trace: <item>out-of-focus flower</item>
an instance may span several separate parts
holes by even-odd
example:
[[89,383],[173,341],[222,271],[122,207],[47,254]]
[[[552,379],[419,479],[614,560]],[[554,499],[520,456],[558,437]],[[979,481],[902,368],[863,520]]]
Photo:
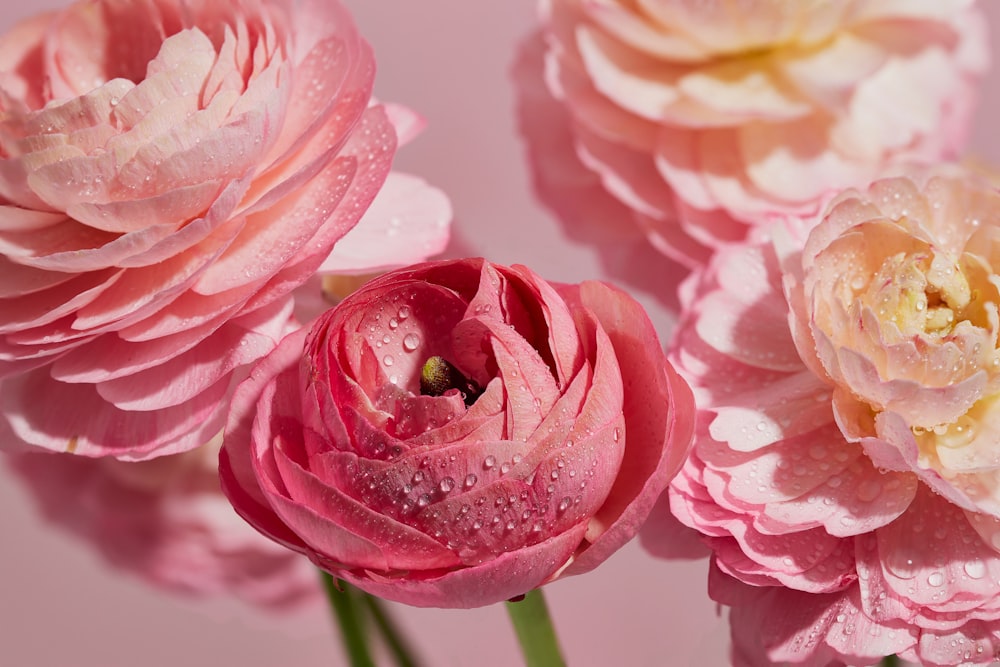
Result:
[[[0,39],[0,378],[0,405],[13,442],[85,455],[140,459],[188,450],[209,441],[223,426],[228,397],[243,368],[272,349],[287,327],[292,307],[290,292],[329,260],[329,270],[355,270],[368,261],[378,266],[418,260],[441,245],[423,228],[406,253],[374,258],[368,225],[350,237],[351,266],[343,253],[329,259],[331,248],[355,226],[386,178],[397,141],[393,126],[413,126],[405,112],[370,104],[374,64],[371,51],[340,2],[323,0],[272,0],[250,3],[104,0],[81,3],[25,21]],[[389,216],[378,238],[405,237],[411,227]],[[420,183],[395,176],[389,200],[420,189]]]
[[108,458],[96,459],[60,454],[26,452],[7,455],[9,466],[26,485],[45,517],[94,546],[111,565],[136,574],[154,585],[177,592],[199,595],[235,595],[252,603],[274,609],[292,609],[320,601],[322,597],[315,569],[308,560],[262,537],[235,514],[219,488],[217,464],[221,436],[213,442],[189,452],[142,462],[123,462]]
[[259,364],[237,391],[219,464],[224,489],[237,511],[261,532],[314,560],[319,566],[373,594],[419,606],[476,607],[511,598],[559,577],[590,571],[633,536],[684,457],[693,427],[691,394],[666,361],[649,320],[635,300],[605,284],[551,285],[523,267],[507,268],[476,259],[425,264],[391,273],[367,284],[316,321],[311,330],[293,333]]
[[[775,228],[773,243],[747,243],[726,249],[683,287],[686,312],[671,353],[679,372],[691,382],[700,409],[693,452],[669,491],[672,510],[684,523],[705,535],[718,571],[711,592],[717,600],[734,604],[734,638],[748,665],[776,661],[823,665],[832,660],[867,665],[892,652],[930,666],[988,662],[1000,655],[1000,507],[995,489],[1000,457],[996,428],[1000,390],[996,379],[1000,193],[975,173],[946,165],[874,182],[865,192],[847,191],[834,200],[819,223],[793,221]],[[749,592],[728,577],[762,589]]]
[[679,260],[698,265],[718,243],[744,238],[747,225],[757,225],[774,213],[815,214],[826,192],[868,183],[890,163],[910,159],[937,160],[953,156],[963,143],[974,98],[974,84],[988,63],[984,21],[971,0],[932,2],[895,2],[888,0],[693,2],[682,0],[542,0],[543,16],[549,40],[548,75],[550,86],[572,111],[579,155],[602,176],[605,187],[636,211],[655,245]]

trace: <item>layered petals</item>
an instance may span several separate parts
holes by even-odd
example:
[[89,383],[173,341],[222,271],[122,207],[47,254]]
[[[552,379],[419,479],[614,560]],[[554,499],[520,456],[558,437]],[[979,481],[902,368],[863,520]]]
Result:
[[[832,191],[865,184],[890,165],[907,160],[939,160],[954,157],[963,144],[973,104],[975,84],[989,62],[982,17],[969,0],[943,2],[795,2],[695,3],[670,0],[544,0],[541,5],[548,50],[545,70],[550,88],[569,110],[578,149],[612,194],[643,217],[652,242],[674,258],[697,263],[711,249],[783,214],[816,214]],[[655,182],[661,192],[656,199],[635,197]]]
[[[1000,527],[997,496],[996,371],[997,341],[995,223],[1000,196],[979,174],[953,165],[908,168],[905,175],[878,180],[862,191],[848,190],[834,198],[819,221],[789,219],[768,232],[768,240],[728,246],[683,286],[684,314],[672,347],[672,359],[699,401],[695,445],[667,496],[671,511],[682,524],[699,532],[714,556],[709,594],[732,609],[734,664],[870,665],[893,653],[925,665],[984,664],[994,661],[1000,622]],[[675,525],[654,515],[644,541],[660,554],[661,537],[678,533]]]
[[258,365],[236,393],[219,462],[223,487],[238,512],[264,534],[308,556],[323,568],[374,594],[420,606],[476,607],[514,597],[561,576],[587,572],[632,538],[684,458],[693,428],[691,393],[662,356],[655,332],[638,303],[603,283],[551,286],[523,267],[507,268],[476,259],[424,264],[390,273],[364,286],[318,319],[310,331],[292,334]]
[[[346,272],[373,271],[422,259],[442,249],[451,212],[444,195],[415,178],[394,174],[391,188],[361,230],[354,229],[387,178],[398,137],[408,140],[420,129],[420,118],[402,107],[385,108],[371,101],[374,63],[371,51],[340,2],[276,0],[231,4],[165,0],[78,2],[24,23],[0,39],[0,266],[0,379],[0,410],[23,444],[84,455],[139,459],[181,451],[207,442],[221,427],[220,415],[247,365],[269,352],[291,325],[292,291],[319,269],[342,238],[346,243],[328,270]],[[74,408],[72,418],[41,404],[58,395]],[[396,246],[386,249],[380,239],[396,235]]]

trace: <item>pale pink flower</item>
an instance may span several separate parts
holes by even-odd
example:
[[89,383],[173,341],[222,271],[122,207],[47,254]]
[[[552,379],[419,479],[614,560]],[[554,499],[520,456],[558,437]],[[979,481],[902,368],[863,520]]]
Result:
[[[290,292],[320,268],[334,246],[356,224],[386,178],[397,141],[390,115],[412,126],[405,113],[369,103],[375,62],[346,10],[335,0],[267,0],[249,3],[165,0],[101,0],[83,2],[24,21],[0,39],[0,337],[0,408],[14,437],[5,440],[53,450],[136,459],[188,450],[209,441],[222,427],[228,398],[242,367],[269,352],[286,329],[292,306]],[[425,222],[409,257],[397,250],[376,265],[413,262],[440,245]],[[351,247],[367,249],[364,227]],[[369,221],[386,229],[392,218],[376,216]]]
[[312,325],[285,338],[237,390],[220,459],[221,485],[237,511],[262,533],[314,560],[319,566],[373,594],[414,605],[465,608],[501,602],[553,580],[593,569],[633,537],[685,455],[693,426],[691,394],[667,362],[648,317],[633,299],[606,284],[550,285],[524,267],[502,267],[477,258],[423,264],[388,273],[348,297]]
[[975,83],[989,61],[983,21],[972,0],[895,2],[890,0],[695,2],[688,0],[541,0],[550,48],[547,66],[549,85],[572,111],[579,155],[600,175],[606,188],[634,210],[655,244],[676,259],[697,265],[721,242],[743,238],[747,225],[757,225],[774,213],[814,214],[827,191],[867,183],[890,163],[905,159],[936,160],[953,156],[963,143],[973,102]]
[[136,574],[153,585],[175,592],[198,595],[234,595],[252,603],[274,609],[299,608],[322,600],[316,569],[304,558],[262,537],[235,514],[218,485],[217,460],[221,437],[213,442],[190,452],[139,462],[124,462],[109,458],[96,459],[60,454],[28,452],[7,455],[10,468],[24,482],[44,516],[96,548],[110,565]]
[[944,165],[878,181],[863,192],[847,191],[834,200],[820,221],[790,221],[775,228],[772,241],[747,242],[724,249],[681,289],[686,311],[671,352],[677,369],[692,385],[700,409],[693,452],[670,490],[671,509],[682,522],[704,534],[719,572],[764,590],[745,592],[721,575],[713,579],[712,597],[728,603],[735,594],[734,633],[740,651],[757,652],[758,659],[824,665],[831,660],[868,665],[893,652],[929,665],[990,662],[1000,653],[1000,521],[996,494],[998,395],[995,358],[1000,255],[994,249],[1000,226],[1000,194],[978,174]]

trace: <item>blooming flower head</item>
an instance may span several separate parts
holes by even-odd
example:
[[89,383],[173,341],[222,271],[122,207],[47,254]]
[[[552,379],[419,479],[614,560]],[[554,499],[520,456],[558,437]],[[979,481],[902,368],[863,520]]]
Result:
[[8,455],[9,467],[27,487],[45,517],[91,544],[114,567],[136,574],[153,585],[169,591],[197,595],[235,595],[257,605],[276,610],[297,609],[322,599],[314,567],[304,558],[265,539],[234,514],[218,485],[217,461],[221,437],[196,450],[143,462],[124,462],[109,458],[98,459],[41,452],[25,452]]
[[[371,51],[337,0],[265,0],[241,3],[165,0],[100,0],[83,2],[24,21],[0,39],[0,378],[0,410],[18,442],[53,450],[136,459],[188,450],[209,441],[222,427],[227,399],[239,370],[271,349],[287,327],[292,305],[289,293],[322,266],[335,243],[353,229],[386,177],[398,138],[386,109],[370,103],[374,64]],[[335,268],[356,269],[361,257],[332,259]],[[363,257],[370,266],[398,263],[398,251],[388,259]],[[361,237],[353,247],[372,245]]]
[[514,597],[561,576],[590,571],[632,537],[684,457],[692,429],[690,393],[667,364],[648,317],[630,297],[604,284],[550,285],[522,266],[509,268],[471,259],[425,264],[387,274],[355,292],[305,330],[286,337],[237,390],[219,464],[223,487],[237,511],[261,532],[314,560],[319,566],[373,594],[419,606],[476,607]]
[[997,309],[1000,262],[994,247],[1000,225],[1000,195],[988,181],[959,167],[913,168],[907,175],[881,179],[862,191],[848,190],[832,201],[818,224],[797,220],[775,228],[772,241],[739,244],[725,250],[685,286],[686,313],[672,349],[677,369],[690,381],[702,409],[691,456],[670,491],[674,515],[703,534],[714,553],[713,597],[734,605],[734,638],[748,665],[768,660],[823,665],[832,660],[867,665],[892,652],[928,665],[989,662],[1000,655],[1000,506],[997,501],[998,435]]
[[718,242],[743,238],[747,229],[775,213],[814,214],[826,192],[867,183],[891,163],[904,159],[936,160],[953,155],[963,142],[972,105],[974,83],[988,60],[983,21],[972,0],[944,0],[940,2],[750,0],[746,2],[693,2],[685,0],[545,0],[542,7],[550,45],[548,66],[549,84],[574,115],[579,153],[602,177],[607,188],[635,210],[656,244],[675,257],[697,265]]

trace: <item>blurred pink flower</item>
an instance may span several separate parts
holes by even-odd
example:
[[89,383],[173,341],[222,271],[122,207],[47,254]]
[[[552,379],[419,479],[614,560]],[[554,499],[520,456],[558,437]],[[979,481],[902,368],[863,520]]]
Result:
[[[681,288],[686,310],[671,351],[677,370],[690,382],[700,409],[692,453],[670,490],[671,509],[682,522],[704,534],[718,569],[711,592],[718,601],[739,600],[732,621],[738,650],[757,654],[757,659],[821,665],[834,660],[867,665],[892,652],[928,665],[989,662],[1000,655],[1000,507],[997,503],[997,397],[1000,393],[996,372],[1000,210],[1000,193],[977,175],[957,167],[941,166],[875,182],[865,192],[847,191],[834,200],[819,223],[792,221],[774,228],[774,241],[739,244],[725,249]],[[746,592],[721,573],[762,590]]]
[[[0,305],[0,428],[11,431],[4,441],[87,455],[140,459],[188,450],[208,441],[222,429],[229,394],[242,369],[271,350],[287,328],[292,307],[290,291],[318,270],[342,236],[362,258],[335,257],[329,270],[354,270],[359,263],[398,264],[420,260],[441,246],[448,233],[439,223],[443,198],[412,178],[396,176],[387,195],[391,203],[409,193],[435,208],[436,214],[374,215],[351,233],[386,177],[397,142],[392,120],[410,136],[416,118],[402,110],[369,104],[374,66],[371,51],[338,1],[276,0],[241,4],[168,0],[82,2],[23,22],[0,39],[0,269],[4,274]],[[383,258],[368,246],[393,235],[410,242]]]
[[826,192],[869,182],[889,164],[901,160],[952,157],[963,144],[973,105],[974,85],[989,61],[984,21],[970,0],[897,2],[886,0],[695,2],[684,0],[541,0],[549,44],[547,75],[552,92],[564,100],[573,115],[578,154],[600,175],[606,188],[634,210],[656,246],[676,259],[694,265],[706,260],[712,247],[745,237],[747,225],[759,225],[774,213],[815,214]]
[[45,517],[91,543],[114,566],[134,573],[155,585],[172,591],[201,595],[235,595],[252,603],[276,609],[296,608],[323,600],[315,569],[308,560],[262,537],[235,514],[219,488],[217,463],[220,439],[190,452],[143,462],[123,462],[108,458],[96,459],[60,454],[27,452],[7,455],[10,468],[25,483]]
[[220,460],[223,488],[238,512],[263,533],[314,560],[319,566],[375,595],[419,606],[477,607],[517,596],[556,578],[590,571],[630,539],[684,458],[693,428],[691,394],[667,363],[652,326],[641,307],[627,295],[604,284],[550,285],[523,267],[506,268],[476,258],[426,264],[387,274],[352,294],[306,330],[287,336],[237,390]]

